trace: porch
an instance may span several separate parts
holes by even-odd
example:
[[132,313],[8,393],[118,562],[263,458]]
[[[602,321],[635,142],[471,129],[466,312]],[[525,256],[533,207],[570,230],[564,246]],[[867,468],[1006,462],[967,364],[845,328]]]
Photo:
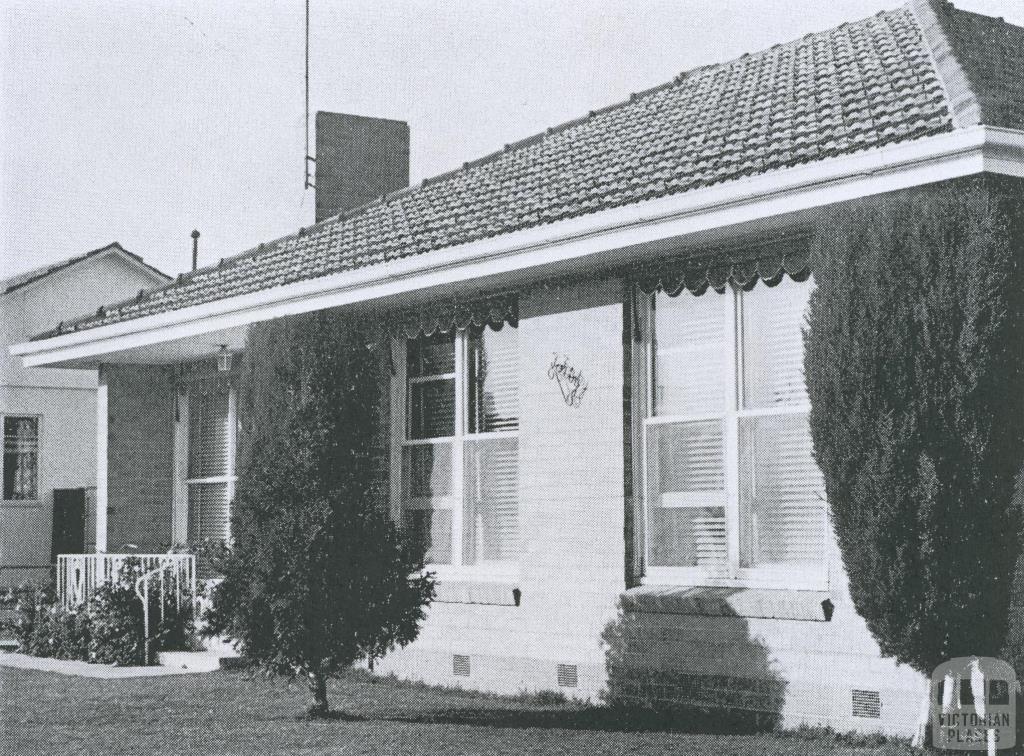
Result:
[[[215,576],[202,545],[216,546],[230,539],[229,504],[234,495],[235,435],[235,383],[237,375],[229,356],[220,363],[227,369],[219,371],[214,360],[173,364],[101,366],[97,407],[97,483],[94,512],[86,539],[96,545],[93,553],[63,553],[56,557],[52,573],[60,602],[65,607],[86,604],[100,586],[115,579],[129,560],[138,565],[146,579],[138,590],[184,590],[195,597],[197,583]],[[230,355],[221,344],[208,349],[213,354]]]

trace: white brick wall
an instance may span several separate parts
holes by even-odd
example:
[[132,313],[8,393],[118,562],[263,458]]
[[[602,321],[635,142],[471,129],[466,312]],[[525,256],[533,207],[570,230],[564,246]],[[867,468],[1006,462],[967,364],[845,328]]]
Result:
[[[750,617],[639,613],[620,615],[618,601],[624,590],[623,284],[618,279],[541,287],[520,293],[520,494],[522,551],[519,578],[495,589],[507,602],[513,586],[521,588],[521,606],[434,602],[417,641],[377,662],[375,670],[411,679],[508,693],[557,689],[557,664],[577,664],[579,686],[566,694],[597,699],[608,684],[607,663],[613,658],[624,676],[634,675],[668,696],[695,684],[702,696],[721,678],[733,678],[755,698],[762,691],[781,693],[780,713],[783,724],[829,724],[839,730],[881,730],[910,735],[924,686],[920,675],[881,656],[863,621],[855,613],[845,589],[837,549],[831,549],[833,621],[779,620]],[[172,402],[166,375],[158,369],[119,368],[109,373],[112,429],[110,458],[112,545],[127,538],[140,539],[139,528],[148,527],[150,542],[169,538]],[[585,377],[589,386],[579,407],[568,407],[548,371],[554,352],[565,356]],[[851,715],[851,688],[880,691],[882,719],[854,719]],[[471,676],[453,675],[452,654],[470,656]],[[608,646],[602,639],[626,627],[626,641]],[[389,443],[381,437],[382,472]]]
[[[566,694],[597,698],[606,685],[609,648],[601,640],[610,624],[625,620],[629,641],[614,651],[631,669],[745,678],[782,693],[782,724],[829,724],[840,730],[882,730],[903,734],[911,733],[924,687],[920,675],[883,658],[845,592],[836,550],[829,555],[838,578],[831,598],[837,607],[831,622],[641,613],[620,617],[616,606],[624,585],[624,523],[622,281],[612,280],[539,288],[520,294],[521,413],[519,446],[522,555],[520,579],[521,607],[434,603],[418,641],[376,663],[379,671],[419,680],[503,692],[557,689],[557,663],[578,664],[579,686]],[[579,408],[567,407],[555,382],[546,375],[554,353],[565,355],[590,384]],[[881,720],[851,718],[851,688],[880,691],[882,703]],[[452,654],[469,654],[472,670],[470,678],[452,675]]]

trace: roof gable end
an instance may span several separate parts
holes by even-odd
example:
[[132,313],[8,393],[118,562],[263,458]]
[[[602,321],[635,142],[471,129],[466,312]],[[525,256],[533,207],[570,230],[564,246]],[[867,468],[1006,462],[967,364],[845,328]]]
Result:
[[1007,23],[1000,19],[960,10],[947,0],[911,0],[910,7],[917,19],[949,98],[955,125],[959,128],[980,125],[1017,129],[1024,129],[1024,28]]
[[141,269],[154,278],[155,285],[171,280],[169,276],[144,261],[142,257],[125,249],[119,242],[115,241],[107,245],[53,264],[30,270],[0,281],[0,294],[6,294],[20,289],[35,283],[53,274],[67,269],[84,261],[108,255],[117,255],[131,264]]

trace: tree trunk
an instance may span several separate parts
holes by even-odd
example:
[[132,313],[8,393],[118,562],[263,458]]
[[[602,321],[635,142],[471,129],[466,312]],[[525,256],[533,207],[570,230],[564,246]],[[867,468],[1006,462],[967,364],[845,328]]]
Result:
[[915,732],[911,741],[911,747],[918,749],[924,749],[928,743],[929,727],[931,720],[931,711],[932,699],[935,694],[935,690],[930,682],[926,687],[919,711],[916,724]]
[[313,696],[313,703],[308,712],[311,717],[324,717],[328,715],[329,711],[329,707],[327,699],[327,693],[326,676],[318,670],[309,673],[309,683],[311,692]]

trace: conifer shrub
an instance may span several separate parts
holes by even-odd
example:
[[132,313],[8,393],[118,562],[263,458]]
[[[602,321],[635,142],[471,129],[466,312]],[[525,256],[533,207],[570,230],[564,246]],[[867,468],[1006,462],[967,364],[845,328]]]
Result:
[[215,589],[206,632],[232,638],[245,658],[269,672],[305,678],[313,695],[312,716],[327,715],[326,679],[343,674],[357,659],[372,659],[414,639],[433,591],[433,577],[422,574],[422,553],[392,523],[381,485],[379,459],[382,404],[389,378],[378,353],[373,352],[356,324],[329,310],[275,321],[251,327],[245,354],[239,408],[241,420],[239,479],[232,517],[232,544],[218,565],[225,578]]
[[999,656],[1007,633],[1012,578],[1021,547],[1021,514],[1015,500],[1016,481],[1024,462],[1024,199],[1021,181],[977,177],[837,206],[823,219],[811,248],[817,287],[811,298],[805,357],[813,439],[854,604],[885,653],[926,673],[950,657],[977,655]]

